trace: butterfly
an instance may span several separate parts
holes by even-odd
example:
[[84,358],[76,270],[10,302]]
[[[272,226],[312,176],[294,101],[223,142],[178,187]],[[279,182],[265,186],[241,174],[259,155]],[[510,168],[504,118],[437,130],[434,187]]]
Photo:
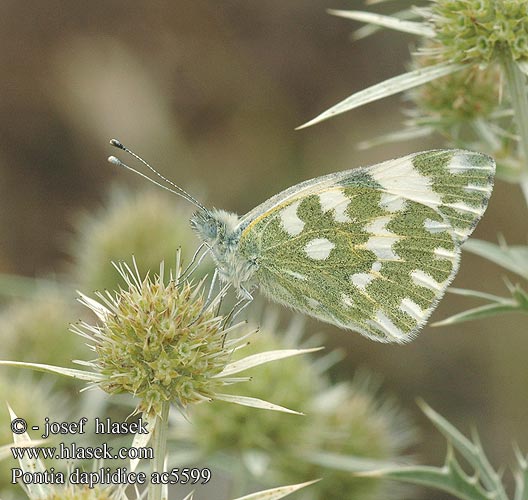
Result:
[[[342,171],[301,182],[272,197],[243,216],[221,210],[206,208],[178,186],[164,178],[145,162],[114,139],[111,144],[132,154],[177,189],[177,193],[193,203],[198,209],[190,219],[191,226],[210,251],[220,279],[234,287],[240,296],[251,300],[251,287],[257,287],[272,300],[328,323],[360,333],[376,341],[403,343],[413,339],[426,322],[458,271],[462,245],[472,232],[485,211],[492,192],[496,162],[486,154],[463,150],[435,150],[415,153],[371,166]],[[114,157],[109,157],[110,162],[132,169]]]

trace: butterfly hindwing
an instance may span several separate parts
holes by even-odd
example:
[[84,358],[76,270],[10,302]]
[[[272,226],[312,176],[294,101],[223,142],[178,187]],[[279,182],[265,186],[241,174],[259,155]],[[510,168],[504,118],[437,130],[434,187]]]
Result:
[[379,341],[403,342],[411,339],[427,319],[457,271],[461,244],[468,236],[485,210],[492,186],[493,160],[482,154],[454,150],[419,153],[366,168],[337,173],[307,182],[281,193],[253,211],[242,232],[239,247],[240,254],[259,260],[255,277],[260,287],[270,298],[325,321],[358,331]]

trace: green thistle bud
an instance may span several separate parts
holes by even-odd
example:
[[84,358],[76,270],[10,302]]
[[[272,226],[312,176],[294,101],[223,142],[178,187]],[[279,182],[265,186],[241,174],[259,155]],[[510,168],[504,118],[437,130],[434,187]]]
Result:
[[[5,307],[0,314],[0,322],[2,326],[2,343],[0,347],[0,357],[4,359],[13,359],[25,361],[37,361],[48,364],[66,365],[79,356],[85,349],[76,337],[68,331],[68,324],[79,315],[78,311],[72,314],[75,303],[73,299],[67,300],[59,290],[46,287],[25,300],[16,300]],[[60,345],[60,349],[49,349],[50,345]]]
[[495,59],[505,56],[517,61],[528,59],[528,48],[523,41],[528,35],[528,2],[524,0],[435,0],[431,7],[431,15],[429,21],[436,33],[436,38],[443,47],[443,58],[452,62],[486,64]]
[[[501,83],[500,68],[494,65],[490,65],[483,69],[479,69],[475,66],[469,66],[460,71],[432,81],[409,92],[411,98],[418,108],[418,121],[422,124],[432,125],[445,130],[464,122],[472,121],[481,118],[486,118],[498,109]],[[430,63],[422,58],[416,58],[415,63],[419,68]]]
[[186,281],[180,282],[178,275],[165,282],[162,265],[159,275],[141,280],[137,268],[133,271],[124,264],[116,266],[127,286],[114,295],[98,293],[101,304],[82,296],[81,301],[97,313],[103,323],[94,327],[82,322],[75,330],[79,333],[90,333],[95,343],[93,347],[97,355],[94,367],[104,377],[98,386],[109,394],[130,393],[141,400],[139,410],[159,414],[162,402],[170,401],[183,408],[190,404],[213,399],[223,382],[218,376],[230,359],[231,351],[225,347],[224,317],[216,314],[212,305],[206,306],[200,285],[195,286]]

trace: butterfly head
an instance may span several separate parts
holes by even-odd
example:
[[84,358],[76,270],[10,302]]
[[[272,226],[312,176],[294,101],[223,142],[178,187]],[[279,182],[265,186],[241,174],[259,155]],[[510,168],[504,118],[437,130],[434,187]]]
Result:
[[240,294],[244,294],[244,284],[250,280],[256,270],[256,262],[249,260],[240,254],[239,247],[241,232],[238,215],[222,210],[212,209],[214,210],[199,210],[193,214],[190,220],[191,225],[201,240],[206,243],[216,264],[219,275],[222,281],[231,283]]
[[249,259],[242,256],[238,251],[241,231],[239,227],[239,217],[235,214],[220,210],[209,210],[196,199],[180,187],[161,174],[138,155],[126,147],[118,139],[111,139],[110,144],[116,148],[124,151],[140,162],[163,182],[158,182],[113,156],[107,158],[111,164],[127,169],[144,178],[150,182],[183,198],[198,208],[191,218],[191,225],[201,239],[207,246],[215,261],[220,278],[225,282],[231,283],[238,291],[240,295],[250,296],[244,287],[245,283],[250,280],[256,269],[256,263],[253,258]]
[[239,232],[236,228],[239,218],[236,214],[214,209],[212,210],[199,210],[193,214],[190,220],[191,226],[202,240],[211,248],[219,245],[223,247],[232,244],[237,243],[239,238]]

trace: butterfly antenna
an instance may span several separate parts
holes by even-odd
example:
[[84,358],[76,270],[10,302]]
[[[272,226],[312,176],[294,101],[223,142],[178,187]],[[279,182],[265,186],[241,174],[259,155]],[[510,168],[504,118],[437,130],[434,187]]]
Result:
[[108,161],[113,164],[127,169],[137,174],[158,186],[182,197],[200,209],[207,212],[207,210],[201,203],[179,186],[162,175],[148,163],[138,155],[128,148],[123,145],[118,139],[111,139],[110,144],[115,147],[124,151],[139,161],[166,183],[176,189],[175,190],[163,185],[137,170],[127,165],[114,156],[109,156]]

